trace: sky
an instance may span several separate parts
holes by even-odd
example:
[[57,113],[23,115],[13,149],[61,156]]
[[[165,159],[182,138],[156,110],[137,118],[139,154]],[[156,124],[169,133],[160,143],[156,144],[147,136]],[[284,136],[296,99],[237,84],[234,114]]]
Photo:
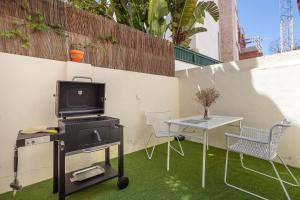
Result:
[[[247,38],[255,36],[261,36],[264,40],[262,44],[263,50],[263,54],[268,55],[272,53],[269,50],[270,43],[275,40],[279,39],[280,33],[280,19],[279,0],[237,0],[238,6],[238,14],[241,26],[243,27],[246,37]],[[300,16],[299,11],[297,7],[296,0],[292,0],[294,9],[294,35],[296,42],[300,42]]]

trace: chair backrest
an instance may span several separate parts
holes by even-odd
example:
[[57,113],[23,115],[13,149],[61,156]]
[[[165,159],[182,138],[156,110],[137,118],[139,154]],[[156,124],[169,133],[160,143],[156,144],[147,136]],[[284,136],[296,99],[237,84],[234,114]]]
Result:
[[290,127],[290,123],[291,124],[288,120],[285,119],[280,122],[280,123],[273,125],[271,129],[270,130],[270,153],[276,153],[282,137],[286,128]]
[[167,111],[165,112],[145,112],[146,122],[146,124],[152,127],[155,134],[159,133],[157,132],[160,131],[167,131],[168,129],[168,125],[164,122],[166,121],[170,119],[171,119],[171,112]]

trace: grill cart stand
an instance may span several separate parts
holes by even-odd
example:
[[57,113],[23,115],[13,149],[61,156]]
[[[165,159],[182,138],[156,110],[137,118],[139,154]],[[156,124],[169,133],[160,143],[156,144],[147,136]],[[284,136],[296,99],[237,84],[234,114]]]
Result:
[[[32,134],[24,134],[19,133],[16,144],[15,151],[15,162],[14,169],[15,177],[10,186],[16,191],[21,189],[17,178],[18,158],[18,147],[29,146],[49,142],[53,142],[53,193],[58,193],[59,200],[64,200],[66,196],[101,182],[102,182],[118,177],[118,187],[122,189],[126,188],[129,182],[128,178],[124,176],[124,166],[123,159],[124,155],[123,148],[123,127],[120,123],[119,119],[107,116],[103,116],[105,109],[105,84],[93,82],[91,78],[87,77],[74,77],[72,81],[57,81],[57,88],[55,96],[56,107],[55,111],[58,118],[58,123],[57,134],[42,133]],[[101,163],[96,163],[95,166],[68,173],[65,172],[65,160],[66,156],[81,153],[91,153],[99,150],[105,150],[105,161]],[[118,169],[116,173],[110,163],[110,147],[113,145],[118,145]],[[75,81],[75,79],[85,79],[90,81],[86,82]]]
[[[129,182],[128,178],[124,176],[124,167],[123,160],[124,156],[123,149],[123,133],[122,131],[120,141],[116,143],[106,144],[102,146],[98,147],[95,150],[105,149],[105,161],[100,165],[105,169],[105,173],[80,182],[75,182],[71,183],[70,178],[73,172],[65,174],[65,159],[66,155],[65,150],[64,134],[58,133],[59,134],[40,133],[29,135],[24,135],[19,132],[16,142],[16,153],[18,153],[18,148],[50,142],[53,142],[53,193],[59,193],[59,200],[64,200],[66,196],[83,189],[96,184],[109,180],[118,176],[118,180],[117,184],[120,189],[123,189],[127,187]],[[114,145],[118,144],[118,173],[111,167],[110,160],[110,146]],[[17,154],[14,162],[17,163],[18,161],[18,156]]]
[[[54,154],[53,159],[53,194],[58,192],[59,196],[59,200],[64,200],[66,196],[78,191],[82,190],[93,185],[109,180],[113,178],[118,177],[118,188],[122,189],[126,188],[129,182],[128,178],[124,176],[124,168],[123,159],[124,155],[123,150],[123,134],[122,132],[120,141],[116,143],[106,144],[95,149],[90,151],[91,152],[103,149],[105,149],[105,159],[104,163],[99,164],[106,170],[104,174],[97,176],[91,178],[83,181],[77,182],[71,182],[70,179],[74,172],[65,173],[65,158],[67,155],[65,149],[64,134],[59,134],[59,140],[53,142],[53,153]],[[110,146],[111,146],[117,144],[118,146],[118,173],[111,167],[110,160]]]

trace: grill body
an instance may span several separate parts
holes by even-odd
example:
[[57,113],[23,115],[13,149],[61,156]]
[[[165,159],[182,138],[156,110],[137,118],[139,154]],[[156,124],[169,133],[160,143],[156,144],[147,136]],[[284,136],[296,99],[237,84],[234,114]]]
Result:
[[105,83],[96,83],[88,78],[92,82],[69,81],[57,81],[56,96],[56,114],[59,119],[58,122],[60,133],[64,133],[66,153],[82,150],[87,150],[94,147],[117,142],[120,141],[123,128],[119,124],[119,119],[111,117],[103,116],[105,109]]
[[58,121],[60,132],[65,134],[66,153],[82,150],[82,151],[87,150],[91,148],[108,144],[119,142],[123,133],[123,127],[119,125],[119,119],[105,116],[101,116],[97,117],[70,119],[62,119]]

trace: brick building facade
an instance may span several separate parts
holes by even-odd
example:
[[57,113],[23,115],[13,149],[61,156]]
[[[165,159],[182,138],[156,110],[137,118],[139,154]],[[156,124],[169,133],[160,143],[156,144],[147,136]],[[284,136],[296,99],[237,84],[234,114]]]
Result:
[[220,60],[223,62],[227,62],[235,60],[246,59],[261,56],[263,55],[261,51],[258,50],[255,46],[247,47],[245,36],[243,30],[240,26],[237,9],[237,0],[219,0],[220,17],[219,26],[219,44]]
[[220,15],[219,28],[219,43],[220,60],[223,62],[228,62],[234,60],[238,60],[239,58],[239,54],[238,33],[238,21],[236,4],[236,0],[219,0]]

